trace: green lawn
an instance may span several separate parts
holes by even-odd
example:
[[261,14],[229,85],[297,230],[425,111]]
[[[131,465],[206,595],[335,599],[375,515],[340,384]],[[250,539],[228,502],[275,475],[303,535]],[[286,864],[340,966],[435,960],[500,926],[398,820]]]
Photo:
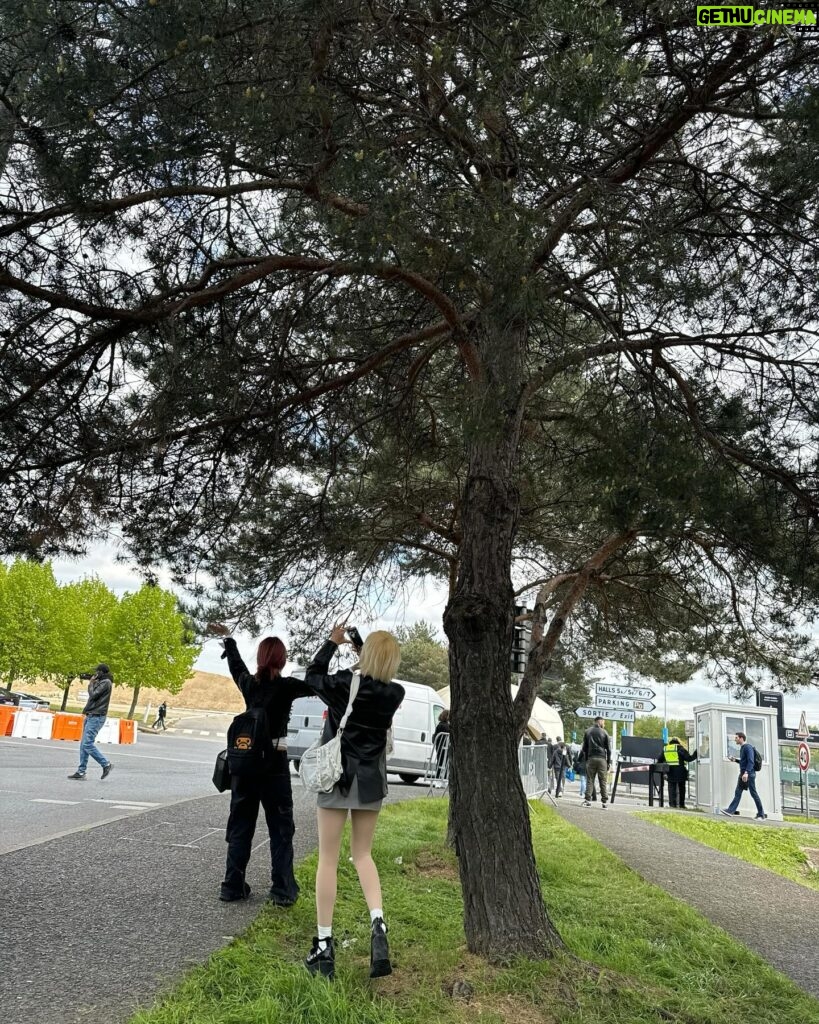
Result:
[[[304,898],[291,912],[265,908],[248,931],[195,971],[153,1008],[136,1014],[131,1024],[444,1024],[462,1024],[477,1019],[490,1024],[675,1024],[720,1024],[751,1019],[771,1024],[819,1019],[819,1003],[688,907],[646,883],[601,846],[544,806],[534,805],[531,819],[547,905],[569,948],[551,961],[518,961],[504,968],[491,967],[465,951],[461,919],[462,907],[455,860],[443,843],[447,802],[417,800],[386,808],[379,824],[375,855],[381,871],[395,967],[394,975],[374,983],[367,980],[369,921],[346,846],[342,852],[336,925],[337,973],[335,984],[309,977],[301,964],[314,931],[312,888],[316,858],[308,858],[298,869]],[[453,982],[471,985],[470,1002],[452,996]]]
[[756,866],[766,868],[791,880],[819,891],[819,872],[811,867],[803,847],[819,848],[819,832],[745,824],[733,824],[716,820],[690,817],[681,814],[640,812],[638,816],[716,849],[735,856]]

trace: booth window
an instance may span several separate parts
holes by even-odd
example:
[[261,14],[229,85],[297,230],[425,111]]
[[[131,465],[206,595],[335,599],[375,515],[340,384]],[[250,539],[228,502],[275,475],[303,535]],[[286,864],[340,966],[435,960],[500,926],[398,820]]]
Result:
[[710,716],[706,715],[698,715],[697,734],[698,739],[697,746],[698,762],[710,761],[711,754],[710,747]]
[[739,757],[739,747],[736,743],[734,737],[737,732],[744,732],[747,740],[762,754],[763,761],[767,761],[765,745],[765,736],[764,721],[755,716],[750,716],[726,714],[724,719],[725,725],[725,757]]

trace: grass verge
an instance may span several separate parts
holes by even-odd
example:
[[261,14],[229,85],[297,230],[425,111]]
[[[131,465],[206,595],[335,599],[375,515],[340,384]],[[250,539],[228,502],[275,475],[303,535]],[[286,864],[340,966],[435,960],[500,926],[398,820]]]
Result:
[[533,806],[532,825],[540,873],[550,912],[568,947],[549,961],[518,961],[494,968],[466,952],[461,920],[462,908],[456,861],[444,844],[446,802],[417,800],[385,808],[378,826],[375,855],[381,872],[396,973],[378,982],[368,981],[369,921],[346,844],[342,852],[336,922],[337,978],[334,984],[309,977],[301,964],[315,927],[310,893],[316,858],[308,858],[297,872],[305,898],[289,912],[265,908],[245,934],[217,953],[152,1008],[137,1013],[130,1024],[358,1024],[464,1024],[477,1018],[488,1024],[661,1024],[714,1024],[751,1018],[771,1024],[792,1024],[793,1019],[817,1019],[819,1003],[691,909],[644,881],[600,845],[544,806]]
[[747,824],[731,824],[709,819],[697,819],[674,813],[655,814],[640,811],[639,817],[723,852],[730,854],[756,866],[768,869],[784,877],[819,891],[819,871],[812,866],[810,857],[805,849],[819,849],[819,833]]

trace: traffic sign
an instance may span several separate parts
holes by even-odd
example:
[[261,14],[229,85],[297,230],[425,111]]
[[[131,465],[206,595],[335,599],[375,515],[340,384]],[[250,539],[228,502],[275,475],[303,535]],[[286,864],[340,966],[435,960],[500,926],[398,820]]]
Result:
[[807,739],[810,734],[806,719],[806,713],[803,711],[800,718],[799,726],[796,732],[796,736],[801,739]]
[[810,765],[810,751],[808,745],[804,742],[799,744],[798,749],[798,760],[800,769],[805,772],[807,771]]
[[620,697],[624,698],[650,700],[655,697],[655,692],[648,688],[638,687],[634,687],[623,685],[597,682],[596,687],[596,692],[598,696]]
[[635,722],[635,711],[633,710],[596,707],[582,707],[575,709],[575,713],[578,717],[590,719],[601,717],[612,721]]
[[599,707],[649,712],[655,710],[655,705],[649,701],[629,699],[618,697],[604,696],[598,692],[595,697],[596,705]]

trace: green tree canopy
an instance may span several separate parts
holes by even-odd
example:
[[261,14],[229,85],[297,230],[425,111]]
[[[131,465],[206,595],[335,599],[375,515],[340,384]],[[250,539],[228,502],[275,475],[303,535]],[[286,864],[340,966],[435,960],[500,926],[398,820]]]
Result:
[[41,671],[63,689],[63,709],[66,704],[70,685],[80,672],[92,672],[96,664],[107,661],[111,647],[111,632],[114,614],[117,608],[117,598],[102,581],[96,578],[89,578],[57,587],[52,607],[49,645]]
[[58,591],[51,565],[17,559],[10,567],[0,566],[0,673],[10,687],[18,681],[31,681],[44,674],[58,640],[55,615]]
[[402,678],[429,686],[437,690],[444,688],[449,684],[449,671],[447,645],[438,640],[433,625],[422,620],[410,626],[405,626],[396,630],[396,636],[401,646],[401,663],[399,672]]
[[115,682],[131,687],[134,691],[129,717],[133,716],[141,687],[164,689],[176,694],[190,675],[193,664],[200,653],[201,647],[191,640],[188,620],[179,609],[177,597],[151,583],[146,583],[137,591],[123,595],[113,617],[109,636],[110,652],[106,660],[111,668]]

